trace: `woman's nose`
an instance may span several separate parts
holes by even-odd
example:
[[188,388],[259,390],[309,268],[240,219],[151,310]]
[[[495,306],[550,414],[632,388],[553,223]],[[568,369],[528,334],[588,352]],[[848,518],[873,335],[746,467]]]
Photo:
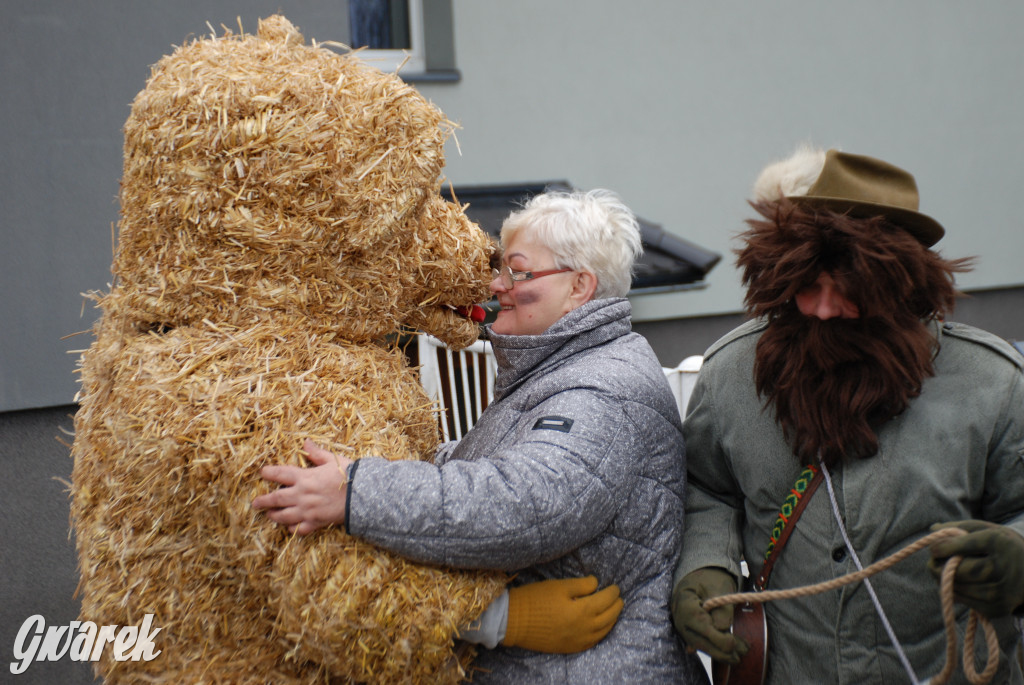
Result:
[[489,285],[490,291],[494,294],[507,291],[507,289],[502,281],[500,274],[495,274],[492,280]]

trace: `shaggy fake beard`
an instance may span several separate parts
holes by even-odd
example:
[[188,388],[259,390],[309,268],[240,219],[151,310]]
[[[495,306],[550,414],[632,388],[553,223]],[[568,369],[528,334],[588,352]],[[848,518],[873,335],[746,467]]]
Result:
[[[751,203],[761,218],[748,220],[749,230],[741,235],[746,244],[736,252],[746,288],[747,313],[770,321],[758,344],[755,363],[756,389],[775,409],[780,426],[802,464],[813,463],[819,454],[827,465],[848,458],[866,458],[878,453],[877,428],[904,411],[933,369],[934,340],[927,323],[952,311],[957,294],[953,274],[970,270],[971,258],[947,260],[883,217],[858,217],[780,200]],[[821,273],[829,273],[843,295],[859,307],[860,318],[820,320],[800,314],[793,300],[801,289],[814,284]]]
[[923,381],[933,373],[934,338],[924,323],[913,318],[900,323],[884,318],[838,319],[821,320],[803,315],[794,309],[773,319],[758,342],[755,363],[755,381],[758,392],[774,406],[777,419],[801,464],[816,463],[818,455],[827,466],[846,458],[866,458],[878,452],[877,427],[906,410],[910,400],[920,394]]

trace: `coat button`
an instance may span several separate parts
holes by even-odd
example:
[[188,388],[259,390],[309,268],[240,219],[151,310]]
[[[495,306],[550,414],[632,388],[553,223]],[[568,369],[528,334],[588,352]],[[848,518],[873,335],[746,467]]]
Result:
[[832,557],[835,562],[841,562],[845,559],[846,555],[846,550],[842,547],[836,547],[832,553]]

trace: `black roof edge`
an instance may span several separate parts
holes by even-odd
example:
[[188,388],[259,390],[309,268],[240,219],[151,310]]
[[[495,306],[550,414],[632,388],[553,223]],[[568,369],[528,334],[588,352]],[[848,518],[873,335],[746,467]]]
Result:
[[442,196],[451,201],[457,201],[463,204],[467,203],[473,198],[500,196],[519,198],[524,200],[537,194],[550,191],[572,191],[576,188],[566,180],[549,180],[551,181],[458,186],[454,188],[454,199],[453,194],[453,184],[445,183],[441,189]]
[[[634,277],[633,291],[646,293],[698,289],[707,285],[703,279],[719,262],[722,256],[665,230],[662,226],[637,216],[645,253],[649,259],[655,258],[661,264],[657,267],[643,264],[646,259],[642,256]],[[539,182],[509,183],[487,185],[455,186],[449,183],[442,186],[441,193],[446,199],[470,206],[467,212],[471,219],[481,224],[485,231],[496,237],[501,225],[484,226],[480,219],[473,216],[474,210],[491,212],[488,218],[492,217],[496,207],[500,205],[503,214],[499,220],[534,195],[550,191],[572,191],[576,189],[568,180],[548,180]],[[675,263],[671,267],[664,262]]]
[[657,248],[671,255],[687,261],[699,270],[703,274],[707,274],[721,259],[722,255],[713,252],[664,230],[661,226],[642,221],[640,225],[642,239],[646,247]]

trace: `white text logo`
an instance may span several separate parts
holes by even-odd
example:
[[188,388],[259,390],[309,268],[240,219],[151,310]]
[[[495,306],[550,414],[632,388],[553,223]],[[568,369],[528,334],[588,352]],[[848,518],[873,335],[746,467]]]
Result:
[[58,661],[66,656],[74,661],[98,661],[106,643],[112,643],[113,656],[116,661],[150,661],[160,654],[162,650],[155,650],[153,639],[162,629],[150,632],[153,614],[146,614],[141,627],[110,625],[98,626],[90,621],[83,622],[73,621],[69,625],[46,627],[43,615],[33,615],[23,623],[17,635],[14,647],[14,655],[20,662],[11,662],[10,672],[16,675],[25,672],[32,661]]

